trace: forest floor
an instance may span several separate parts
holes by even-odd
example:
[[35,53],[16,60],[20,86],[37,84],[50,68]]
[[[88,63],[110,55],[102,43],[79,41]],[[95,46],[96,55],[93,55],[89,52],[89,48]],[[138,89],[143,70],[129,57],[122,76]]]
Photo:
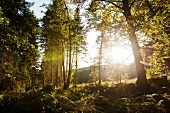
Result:
[[22,112],[29,113],[170,113],[170,82],[162,79],[156,79],[148,79],[148,86],[139,86],[134,83],[124,83],[113,85],[112,86],[107,82],[102,84],[101,86],[97,85],[89,85],[85,84],[79,85],[73,85],[67,90],[63,90],[60,88],[53,90],[48,89],[44,90],[36,91],[38,92],[30,91],[21,93],[13,94],[0,94],[0,109],[1,113],[24,113]]

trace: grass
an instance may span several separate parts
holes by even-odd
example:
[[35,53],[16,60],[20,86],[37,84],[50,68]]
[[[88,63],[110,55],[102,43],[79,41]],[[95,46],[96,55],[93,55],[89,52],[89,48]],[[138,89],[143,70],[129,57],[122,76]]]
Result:
[[33,91],[18,94],[14,94],[10,95],[4,94],[0,95],[0,109],[1,113],[24,113],[22,112],[29,113],[145,113],[166,113],[170,112],[170,81],[165,81],[161,79],[149,79],[148,82],[148,86],[146,87],[137,86],[137,85],[133,83],[121,84],[114,85],[107,82],[103,83],[101,86],[95,85],[86,85],[88,84],[80,85],[72,85],[68,90],[56,89],[51,92],[46,91],[46,92],[39,91],[37,92],[31,92]]

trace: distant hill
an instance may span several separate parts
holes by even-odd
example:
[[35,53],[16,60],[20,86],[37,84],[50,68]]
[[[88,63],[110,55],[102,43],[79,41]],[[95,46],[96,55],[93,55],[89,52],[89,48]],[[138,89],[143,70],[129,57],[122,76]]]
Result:
[[[136,77],[135,66],[133,62],[132,64],[128,65],[121,65],[115,64],[111,66],[106,65],[102,65],[101,68],[102,81],[111,81],[115,80],[116,81],[122,79],[127,79]],[[88,66],[90,67],[79,68],[77,71],[77,82],[80,83],[86,83],[94,81],[92,82],[94,82],[98,80],[98,73],[99,75],[98,68],[100,67],[96,66]]]

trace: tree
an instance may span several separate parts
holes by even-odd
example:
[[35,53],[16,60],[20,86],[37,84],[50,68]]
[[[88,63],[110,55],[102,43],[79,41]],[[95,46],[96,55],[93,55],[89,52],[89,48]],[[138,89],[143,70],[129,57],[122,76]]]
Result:
[[[119,29],[120,30],[124,29],[126,35],[128,35],[129,39],[129,40],[131,43],[131,45],[133,52],[135,60],[136,68],[138,76],[137,83],[138,84],[145,84],[147,83],[145,71],[144,66],[139,62],[142,61],[142,56],[140,50],[140,48],[137,36],[136,37],[137,28],[136,30],[136,25],[137,25],[139,21],[137,17],[133,11],[133,5],[138,5],[138,2],[134,0],[133,1],[123,0],[119,1],[103,0],[93,0],[90,5],[89,11],[96,11],[95,15],[99,14],[97,13],[103,14],[101,15],[109,18],[111,23],[112,23],[112,28],[116,29],[115,30]],[[100,18],[100,16],[97,17]],[[118,28],[119,26],[120,28],[120,29]],[[105,13],[102,13],[103,12]]]
[[146,17],[149,19],[145,19],[144,23],[142,26],[142,31],[145,32],[146,36],[150,37],[149,38],[149,40],[152,44],[152,49],[154,50],[153,54],[150,59],[152,66],[149,70],[148,68],[148,75],[149,73],[151,77],[157,77],[162,75],[163,74],[168,73],[168,71],[170,68],[170,67],[167,67],[166,63],[168,63],[168,59],[170,58],[170,44],[169,46],[170,40],[170,36],[169,29],[170,29],[169,25],[170,21],[169,16],[170,18],[170,13],[168,12],[170,9],[169,5],[169,1],[164,0],[160,1],[151,1],[145,0],[145,4],[142,4],[146,6],[147,6],[148,10],[151,13],[147,13]]
[[[42,20],[43,24],[42,27],[43,31],[42,33],[43,41],[44,41],[42,46],[44,49],[44,56],[43,61],[44,63],[42,64],[43,66],[44,85],[51,84],[58,84],[57,81],[60,81],[58,80],[57,80],[59,72],[56,72],[57,69],[60,69],[60,73],[61,75],[59,76],[63,76],[63,78],[64,82],[66,77],[65,72],[65,54],[67,38],[67,31],[66,27],[67,21],[65,20],[66,16],[66,10],[64,9],[64,5],[63,1],[59,1],[55,0],[57,1],[53,1],[53,3],[46,8],[48,8],[46,13]],[[49,65],[51,65],[51,71],[49,71],[48,66]],[[57,78],[55,79],[56,83],[53,82],[53,78]],[[48,81],[51,77],[51,81],[49,83]],[[55,76],[56,74],[56,77],[52,77]],[[58,63],[58,64],[56,63],[57,61]],[[47,82],[47,83],[45,82],[46,80]]]
[[101,62],[102,56],[103,42],[103,37],[104,39],[103,35],[103,31],[102,33],[100,45],[99,54],[99,85],[101,85]]
[[[72,70],[74,58],[75,51],[76,53],[76,61],[77,63],[77,59],[80,48],[82,48],[82,44],[84,43],[84,37],[83,37],[81,32],[80,31],[82,28],[80,24],[79,9],[79,7],[77,7],[75,13],[74,12],[72,16],[72,10],[70,9],[68,3],[63,0],[64,1],[59,1],[55,0],[52,5],[50,5],[48,9],[44,18],[42,19],[43,23],[43,38],[44,36],[46,40],[45,44],[45,52],[44,59],[48,58],[49,62],[52,60],[50,54],[50,53],[54,53],[53,55],[56,60],[52,62],[53,64],[57,62],[57,67],[54,69],[54,66],[52,66],[53,71],[60,68],[62,73],[64,88],[65,89],[67,89],[68,88],[70,83],[71,83],[71,79],[73,74]],[[56,53],[58,53],[57,57],[55,57]],[[58,63],[59,64],[61,65],[59,67]],[[60,62],[61,59],[61,63],[58,62]],[[59,73],[59,71],[56,72]]]
[[[35,17],[33,13],[33,12],[30,11],[29,7],[30,7],[34,4],[29,2],[21,1],[9,1],[4,0],[0,2],[3,14],[3,17],[7,19],[3,21],[1,28],[0,26],[1,36],[0,44],[1,46],[2,60],[1,64],[2,66],[2,70],[4,70],[4,76],[10,76],[11,78],[15,78],[16,82],[20,82],[23,84],[28,84],[25,82],[27,82],[31,85],[33,85],[33,82],[36,77],[36,73],[37,69],[36,70],[37,65],[37,61],[39,56],[38,50],[38,46],[36,42],[37,38],[37,36],[40,32],[39,26],[38,25],[38,21]],[[10,57],[5,57],[5,55],[7,55]]]
[[[143,84],[143,85],[147,83],[145,71],[143,64],[141,64],[142,58],[140,50],[140,40],[143,40],[143,37],[137,37],[137,35],[140,36],[148,36],[148,37],[153,39],[157,39],[157,43],[156,43],[154,48],[160,47],[159,48],[159,50],[153,54],[157,54],[155,58],[156,58],[160,59],[156,61],[154,59],[153,64],[162,64],[161,62],[164,62],[165,57],[167,58],[169,57],[168,53],[169,33],[167,29],[169,28],[167,24],[166,25],[164,24],[169,22],[168,18],[169,12],[168,14],[169,8],[169,2],[165,0],[158,1],[150,0],[143,0],[139,1],[133,0],[119,0],[121,1],[113,0],[93,0],[90,4],[90,6],[88,10],[92,12],[92,13],[97,19],[95,18],[90,20],[96,20],[94,21],[101,19],[101,17],[105,17],[104,19],[111,23],[112,23],[111,27],[115,29],[113,30],[119,32],[124,31],[125,36],[127,35],[131,44],[135,60],[136,68],[138,76],[137,83],[138,84]],[[156,34],[157,37],[158,38],[154,38],[153,34]],[[163,49],[163,45],[168,47],[164,48]],[[157,66],[155,65],[155,68],[159,68]],[[158,35],[159,35],[159,33],[163,35],[157,36]],[[162,65],[158,66],[162,68]]]

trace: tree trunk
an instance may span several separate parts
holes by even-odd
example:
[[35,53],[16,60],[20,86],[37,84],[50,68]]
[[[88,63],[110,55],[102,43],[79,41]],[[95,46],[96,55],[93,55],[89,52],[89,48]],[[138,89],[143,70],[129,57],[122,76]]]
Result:
[[45,66],[44,68],[45,64],[45,61],[42,61],[42,88],[44,88],[45,84]]
[[98,74],[99,78],[99,85],[101,85],[101,62],[102,54],[103,40],[104,36],[103,38],[103,30],[102,33],[100,46],[99,55],[99,76]]
[[78,83],[77,82],[77,76],[78,64],[78,48],[76,44],[76,65],[75,63],[76,67],[76,71],[74,77],[74,84]]
[[58,69],[59,71],[58,67],[59,69],[58,62],[58,57],[57,60],[56,69],[55,82],[55,87],[58,87]]
[[72,64],[71,60],[72,62],[71,56],[72,58],[72,42],[71,31],[70,24],[69,26],[69,66],[68,75],[67,82],[67,86],[66,90],[68,88],[70,84],[71,75],[72,71],[71,73],[72,69]]
[[[67,48],[66,59],[66,75],[68,75],[68,66],[69,54],[69,50]],[[68,42],[67,45],[69,45]]]
[[[63,72],[62,67],[62,60],[59,60],[59,72],[58,81],[59,85],[61,85],[63,81],[63,74],[62,70]],[[60,57],[62,57],[62,53],[60,51]]]
[[140,49],[137,38],[135,31],[135,26],[133,24],[133,20],[131,18],[131,14],[129,5],[128,0],[123,0],[123,7],[124,15],[126,19],[128,25],[129,39],[131,43],[132,48],[135,60],[137,74],[138,76],[137,80],[137,84],[138,84],[142,85],[147,84],[146,75],[145,68],[144,70],[144,65],[139,62],[143,60],[142,57]]
[[50,79],[50,84],[53,84],[53,68],[52,63],[54,62],[50,61],[50,76],[51,74]]
[[65,58],[63,57],[65,57],[64,46],[63,44],[62,55],[63,53],[62,58],[62,71],[63,75],[62,73],[63,77],[64,87],[64,89],[68,89],[66,88],[67,86],[66,78],[65,69],[65,63],[64,62]]

